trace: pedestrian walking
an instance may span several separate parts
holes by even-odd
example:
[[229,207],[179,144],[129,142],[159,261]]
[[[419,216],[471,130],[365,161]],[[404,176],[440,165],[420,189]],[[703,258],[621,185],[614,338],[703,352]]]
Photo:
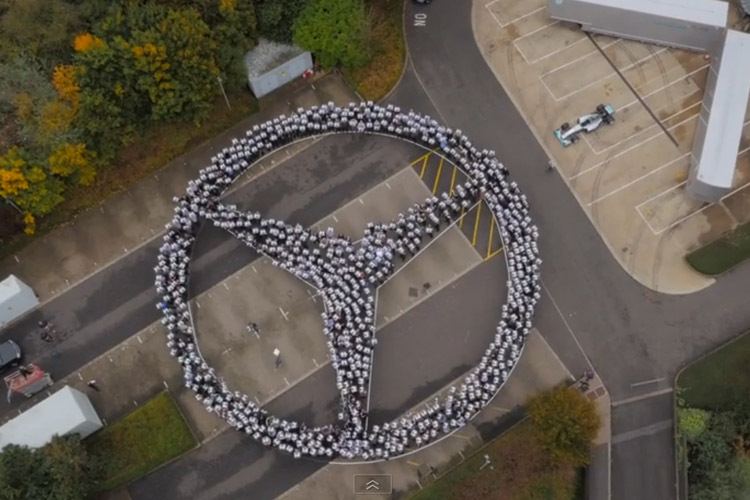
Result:
[[253,334],[258,338],[260,338],[259,334],[260,332],[259,327],[256,322],[252,322],[247,324],[246,328],[248,332]]
[[87,382],[87,386],[97,392],[100,392],[100,389],[96,381],[97,380],[92,379]]

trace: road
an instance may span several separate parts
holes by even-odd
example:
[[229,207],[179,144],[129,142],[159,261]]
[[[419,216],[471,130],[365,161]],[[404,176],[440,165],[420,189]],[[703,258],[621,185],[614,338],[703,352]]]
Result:
[[[656,386],[649,384],[630,386],[645,381],[664,379],[660,388],[670,385],[679,366],[743,331],[750,323],[747,286],[750,270],[747,265],[721,278],[716,285],[690,296],[668,296],[657,294],[640,286],[618,265],[559,176],[546,173],[547,157],[484,61],[475,44],[470,21],[471,2],[435,2],[427,8],[408,4],[406,19],[407,44],[416,76],[444,121],[465,131],[477,145],[494,148],[529,198],[535,220],[540,229],[544,287],[609,389],[613,402],[649,394]],[[675,499],[671,426],[658,425],[673,419],[669,396],[654,391],[655,397],[613,407],[612,499],[624,500],[639,498]],[[425,27],[414,27],[412,21],[416,12],[427,13]],[[556,333],[540,328],[549,339]]]
[[[575,373],[581,368],[579,344],[600,374],[615,402],[649,394],[655,387],[634,383],[664,378],[668,386],[680,365],[742,331],[750,322],[746,288],[750,272],[747,266],[723,277],[716,285],[698,294],[682,297],[658,295],[640,286],[619,267],[560,177],[545,170],[548,159],[478,52],[471,29],[470,2],[438,1],[426,8],[408,4],[406,21],[410,60],[407,74],[388,101],[432,115],[466,132],[478,146],[494,149],[527,194],[542,238],[544,292],[536,323],[556,352]],[[151,285],[158,241],[140,248],[3,331],[2,337],[25,338],[24,347],[30,357],[50,366],[59,379],[159,318]],[[271,216],[309,225],[402,168],[415,153],[405,144],[380,149],[372,139],[351,136],[333,141],[320,141],[306,155],[304,165],[289,161],[237,192],[238,199],[252,200],[252,206]],[[135,499],[159,496],[179,498],[202,492],[201,498],[245,498],[250,490],[255,498],[272,498],[323,464],[293,460],[228,433],[207,444],[195,454],[130,487]],[[613,407],[612,499],[674,498],[674,466],[672,456],[670,394],[664,394]],[[206,228],[197,242],[192,293],[201,292],[247,263],[254,255],[214,229]],[[323,418],[330,410],[330,387],[324,370],[288,392],[272,404],[281,414],[297,413],[309,419]],[[446,305],[449,288],[383,330],[383,339],[399,337],[394,332],[427,321]],[[49,352],[41,341],[27,336],[41,317],[51,319],[67,335],[60,347]],[[449,314],[464,327],[484,329],[493,322],[492,312],[473,311],[467,301],[466,314]],[[470,364],[477,353],[468,348],[448,365],[422,374],[443,382],[455,368]],[[481,303],[486,295],[474,276],[468,275],[454,285],[465,288],[465,300]],[[417,10],[429,13],[425,27],[413,27],[410,22]],[[491,278],[487,270],[500,259],[483,264],[473,272]],[[430,393],[414,387],[413,400]],[[383,351],[398,348],[383,341]]]

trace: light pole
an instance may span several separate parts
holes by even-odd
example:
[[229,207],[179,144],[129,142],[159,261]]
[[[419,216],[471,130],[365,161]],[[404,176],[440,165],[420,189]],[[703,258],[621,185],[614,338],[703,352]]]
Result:
[[220,75],[217,75],[217,80],[224,98],[227,106],[230,111],[231,107],[226,93],[223,85],[223,81]]

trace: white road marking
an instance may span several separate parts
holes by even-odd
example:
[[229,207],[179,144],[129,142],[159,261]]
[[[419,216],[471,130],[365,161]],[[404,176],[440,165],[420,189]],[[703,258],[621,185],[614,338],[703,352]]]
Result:
[[661,170],[691,155],[690,153],[686,153],[674,159],[639,177],[599,197],[591,202],[587,203],[587,207],[600,202],[609,197],[635,184]]
[[[612,72],[603,77],[593,81],[561,97],[557,97],[553,94],[551,94],[552,98],[557,102],[567,99],[572,96],[592,87],[604,81],[613,77],[620,78],[619,74],[613,70]],[[636,67],[642,63],[668,50],[667,48],[662,48],[622,68],[618,68],[619,72],[622,73]],[[541,80],[542,76],[539,77]]]
[[611,444],[616,444],[627,441],[659,433],[672,428],[673,424],[673,420],[669,419],[637,429],[612,436]]
[[611,404],[612,407],[616,407],[625,405],[656,397],[673,392],[673,388],[667,388],[655,391],[645,394],[628,398],[613,402]]
[[[659,127],[659,123],[652,123],[652,124],[632,134],[626,138],[619,141],[618,142],[600,150],[595,149],[587,137],[587,133],[582,135],[583,139],[594,154],[600,155],[630,140],[639,135],[641,135],[650,130]],[[681,114],[694,107],[701,105],[701,103],[697,102],[685,108],[683,108],[662,119],[661,122],[667,121],[676,116]],[[658,132],[649,137],[657,137],[663,134],[663,131],[660,127]],[[656,109],[653,111],[658,111],[667,107],[665,106]],[[700,91],[700,89],[698,89],[692,93],[696,93]],[[670,126],[668,130],[673,129]]]
[[634,383],[631,383],[630,386],[632,388],[638,387],[646,385],[655,384],[660,382],[666,380],[664,376],[659,378],[651,379],[650,380],[642,381]]
[[[630,146],[606,159],[587,168],[582,170],[567,180],[572,181],[588,172],[596,169],[629,152],[646,143],[663,136],[663,134],[655,134],[642,141]],[[667,129],[671,130],[697,117],[699,115],[695,114]]]
[[491,14],[501,28],[504,28],[516,22],[532,15],[538,12],[545,10],[546,7],[540,7],[533,10],[527,13],[517,17],[510,21],[506,23],[501,22],[490,8],[490,5],[494,4],[499,2],[499,0],[494,0],[485,5],[487,9]]

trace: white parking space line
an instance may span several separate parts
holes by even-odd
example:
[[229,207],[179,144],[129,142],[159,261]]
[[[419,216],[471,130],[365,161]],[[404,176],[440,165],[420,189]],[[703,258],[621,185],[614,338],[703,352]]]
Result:
[[[590,171],[594,170],[605,164],[610,162],[616,158],[625,154],[644,144],[664,135],[662,134],[656,134],[623,150],[601,162],[582,170],[567,180],[572,181]],[[668,130],[672,130],[693,119],[697,116],[697,114],[689,117],[668,128]]]
[[[546,76],[562,69],[572,64],[574,64],[595,54],[599,54],[599,51],[595,49],[590,52],[561,65],[551,70],[540,75],[540,79]],[[616,39],[616,40],[605,45],[602,45],[602,49],[608,48],[622,41],[622,39]]]
[[[683,75],[679,78],[652,91],[646,94],[641,95],[641,99],[645,100],[667,88],[682,82],[697,73],[709,67],[711,65],[705,65],[697,69]],[[618,109],[621,110],[625,109],[639,103],[639,99],[635,99],[627,104],[619,107]],[[651,83],[652,81],[662,79],[664,75],[658,75],[646,81],[644,85]],[[701,91],[696,85],[697,89],[693,93]],[[692,94],[686,94],[691,96]]]
[[668,162],[645,174],[603,195],[591,202],[587,203],[587,207],[600,202],[635,184],[661,170],[668,167],[673,164],[690,156],[690,153],[686,153]]
[[[643,214],[640,207],[645,204],[667,193],[685,185],[688,181],[684,181],[656,195],[636,206],[636,210],[641,217],[654,234],[657,236],[669,230],[695,215],[699,214],[715,204],[706,204],[700,208],[680,218],[658,231],[654,230],[653,228]],[[736,193],[750,186],[750,180],[746,183],[739,186],[726,194],[719,203]],[[750,150],[750,147],[741,150],[738,154],[738,156]]]
[[[628,141],[634,137],[654,128],[660,128],[659,123],[654,123],[632,134],[626,138],[621,140],[614,144],[600,150],[594,148],[590,141],[588,139],[586,134],[581,134],[584,141],[589,147],[594,154],[599,155],[604,153],[618,146],[619,145]],[[670,115],[662,119],[661,122],[666,121],[692,108],[700,105],[702,103],[697,102]],[[657,136],[661,135],[663,131],[661,130],[654,135]],[[656,112],[667,106],[663,106],[665,107],[653,109]],[[696,92],[700,91],[699,88]]]
[[548,24],[542,26],[532,31],[514,39],[514,43],[517,41],[532,35],[550,27],[560,23],[561,22],[556,20]]
[[523,15],[517,17],[506,23],[501,22],[490,8],[490,6],[496,3],[499,3],[500,0],[494,0],[490,2],[485,6],[490,13],[501,28],[505,28],[510,25],[516,22],[532,15],[545,9],[547,7],[540,7],[529,12]]
[[[557,97],[553,94],[550,94],[554,100],[558,102],[568,98],[602,82],[613,77],[619,77],[618,72],[613,71],[605,76],[587,84],[580,88],[561,97]],[[621,73],[627,71],[652,58],[668,50],[667,48],[662,48],[622,68],[618,68]]]
[[558,49],[544,55],[533,60],[529,60],[517,44],[517,39],[513,41],[513,44],[516,49],[523,57],[527,64],[532,65],[555,55],[583,41],[587,40],[587,37],[583,37],[571,43]]

